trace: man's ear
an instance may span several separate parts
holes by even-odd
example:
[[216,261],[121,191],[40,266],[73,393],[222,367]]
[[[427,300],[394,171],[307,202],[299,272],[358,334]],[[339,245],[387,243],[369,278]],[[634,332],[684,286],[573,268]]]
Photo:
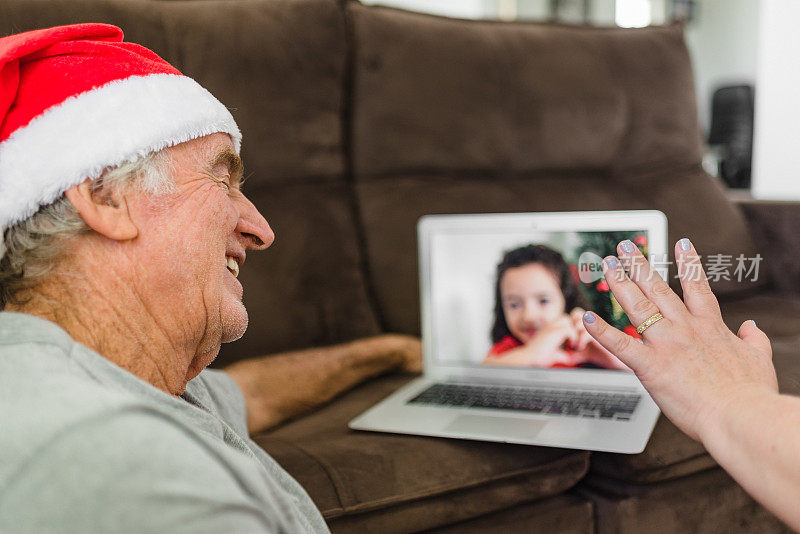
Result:
[[121,241],[133,239],[138,236],[138,230],[129,213],[126,197],[111,188],[93,188],[91,180],[87,180],[82,183],[68,189],[65,193],[66,197],[75,208],[86,224],[98,233],[110,239]]

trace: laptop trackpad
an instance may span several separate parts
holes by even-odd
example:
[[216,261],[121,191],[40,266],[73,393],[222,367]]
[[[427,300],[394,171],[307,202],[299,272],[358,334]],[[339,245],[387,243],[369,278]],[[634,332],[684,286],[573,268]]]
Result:
[[502,438],[512,440],[530,440],[535,438],[547,422],[527,419],[486,415],[459,415],[443,430],[466,436]]

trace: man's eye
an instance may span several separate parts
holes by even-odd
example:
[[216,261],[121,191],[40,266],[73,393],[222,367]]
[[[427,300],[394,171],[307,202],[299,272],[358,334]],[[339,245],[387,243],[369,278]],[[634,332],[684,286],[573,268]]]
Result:
[[549,303],[550,301],[547,299],[541,299],[540,302],[541,305],[545,305]]
[[231,187],[230,183],[226,180],[221,180],[215,179],[214,181],[221,187],[222,187],[228,191],[230,191]]

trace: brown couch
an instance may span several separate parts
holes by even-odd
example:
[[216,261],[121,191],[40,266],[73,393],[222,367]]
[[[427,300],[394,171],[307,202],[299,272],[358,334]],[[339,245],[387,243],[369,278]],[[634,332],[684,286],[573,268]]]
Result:
[[[670,240],[689,235],[701,253],[765,257],[758,282],[720,281],[714,285],[731,328],[751,317],[772,336],[782,389],[800,394],[800,270],[797,266],[800,205],[791,203],[731,203],[719,183],[701,171],[702,144],[697,122],[690,63],[680,27],[631,30],[455,20],[332,0],[1,0],[0,34],[71,22],[104,21],[122,26],[129,39],[147,45],[212,91],[231,108],[244,133],[243,155],[249,171],[248,193],[273,226],[278,238],[269,252],[250,256],[242,274],[252,326],[241,341],[225,347],[215,365],[224,365],[245,357],[333,343],[386,332],[419,334],[415,222],[428,213],[660,208],[669,218]],[[743,492],[700,447],[662,417],[642,455],[626,455],[348,431],[346,422],[412,377],[395,373],[365,383],[318,410],[255,439],[307,488],[334,531],[371,532],[511,532],[782,532],[787,528]]]

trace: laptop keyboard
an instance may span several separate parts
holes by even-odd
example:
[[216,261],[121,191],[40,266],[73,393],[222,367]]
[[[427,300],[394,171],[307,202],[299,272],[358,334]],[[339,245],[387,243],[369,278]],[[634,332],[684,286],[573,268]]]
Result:
[[621,420],[629,420],[642,397],[638,394],[600,393],[596,392],[538,389],[524,387],[453,384],[435,384],[407,402],[430,405],[485,408],[523,411],[546,414]]

